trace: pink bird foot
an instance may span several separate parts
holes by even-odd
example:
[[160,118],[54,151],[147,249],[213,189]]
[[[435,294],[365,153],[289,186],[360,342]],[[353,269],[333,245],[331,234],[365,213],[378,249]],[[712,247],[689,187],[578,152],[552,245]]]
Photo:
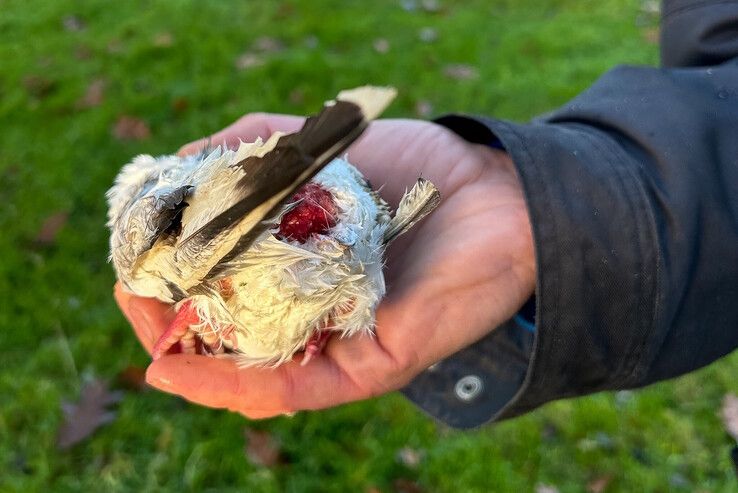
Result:
[[313,334],[306,344],[302,361],[300,362],[301,366],[305,366],[312,358],[320,354],[332,335],[330,330],[319,330],[313,333]]
[[200,319],[194,306],[191,300],[187,300],[180,308],[176,316],[169,325],[167,329],[157,341],[152,350],[152,357],[155,361],[160,358],[175,344],[179,343],[183,353],[194,353],[196,350],[195,334],[188,329],[192,325],[200,323]]

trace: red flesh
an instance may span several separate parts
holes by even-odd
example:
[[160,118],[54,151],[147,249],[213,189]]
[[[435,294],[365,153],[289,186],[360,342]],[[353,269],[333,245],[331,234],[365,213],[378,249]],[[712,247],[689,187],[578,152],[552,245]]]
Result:
[[331,193],[320,185],[311,181],[298,190],[292,198],[292,202],[297,202],[297,205],[282,216],[279,227],[278,238],[293,240],[303,243],[313,234],[324,234],[336,224],[337,208]]

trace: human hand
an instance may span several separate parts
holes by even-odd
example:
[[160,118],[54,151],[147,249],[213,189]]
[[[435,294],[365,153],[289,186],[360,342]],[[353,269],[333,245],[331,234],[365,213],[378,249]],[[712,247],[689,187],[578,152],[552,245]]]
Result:
[[[388,248],[386,276],[388,292],[376,311],[376,337],[332,338],[319,356],[303,367],[295,360],[275,368],[238,368],[233,360],[194,354],[169,354],[151,363],[147,371],[147,382],[158,389],[179,395],[198,404],[240,412],[250,418],[263,418],[305,409],[318,409],[375,396],[400,388],[429,366],[471,344],[511,317],[533,293],[536,275],[531,229],[520,183],[510,159],[504,152],[467,142],[445,128],[432,123],[413,120],[379,120],[371,123],[365,134],[348,150],[349,161],[358,167],[394,208],[404,192],[420,175],[434,183],[442,194],[441,206]],[[212,137],[183,146],[179,154],[193,154],[209,143],[237,145],[239,140],[252,141],[257,137],[267,138],[275,131],[292,132],[301,128],[303,117],[251,113]],[[173,315],[170,307],[157,301],[131,296],[116,285],[115,298],[149,353]]]

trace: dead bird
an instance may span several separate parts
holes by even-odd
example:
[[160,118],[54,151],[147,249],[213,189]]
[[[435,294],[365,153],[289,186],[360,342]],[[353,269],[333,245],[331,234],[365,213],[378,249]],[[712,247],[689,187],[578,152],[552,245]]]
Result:
[[376,308],[385,293],[383,268],[385,246],[438,206],[440,195],[434,184],[421,178],[403,197],[395,213],[348,160],[338,158],[395,97],[395,89],[366,86],[342,92],[318,114],[307,119],[300,130],[291,134],[274,133],[266,142],[241,143],[236,150],[220,146],[191,157],[140,155],[124,166],[108,193],[111,260],[123,288],[137,295],[175,304],[177,315],[153,348],[155,360],[177,343],[182,351],[235,357],[240,365],[278,365],[304,351],[303,364],[319,352],[332,333],[348,336],[373,329]]

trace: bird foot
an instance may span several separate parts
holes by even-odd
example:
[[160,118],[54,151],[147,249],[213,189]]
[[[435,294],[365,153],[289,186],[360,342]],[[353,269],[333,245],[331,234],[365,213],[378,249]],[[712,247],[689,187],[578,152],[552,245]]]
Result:
[[312,358],[320,354],[327,343],[332,334],[330,330],[319,330],[313,333],[313,334],[306,344],[302,361],[300,362],[301,366],[305,366]]
[[200,318],[191,300],[188,300],[180,306],[176,316],[169,325],[167,329],[156,342],[152,351],[152,359],[157,360],[176,344],[179,343],[181,352],[186,353],[196,353],[196,345],[195,334],[188,329],[192,325],[200,323]]

